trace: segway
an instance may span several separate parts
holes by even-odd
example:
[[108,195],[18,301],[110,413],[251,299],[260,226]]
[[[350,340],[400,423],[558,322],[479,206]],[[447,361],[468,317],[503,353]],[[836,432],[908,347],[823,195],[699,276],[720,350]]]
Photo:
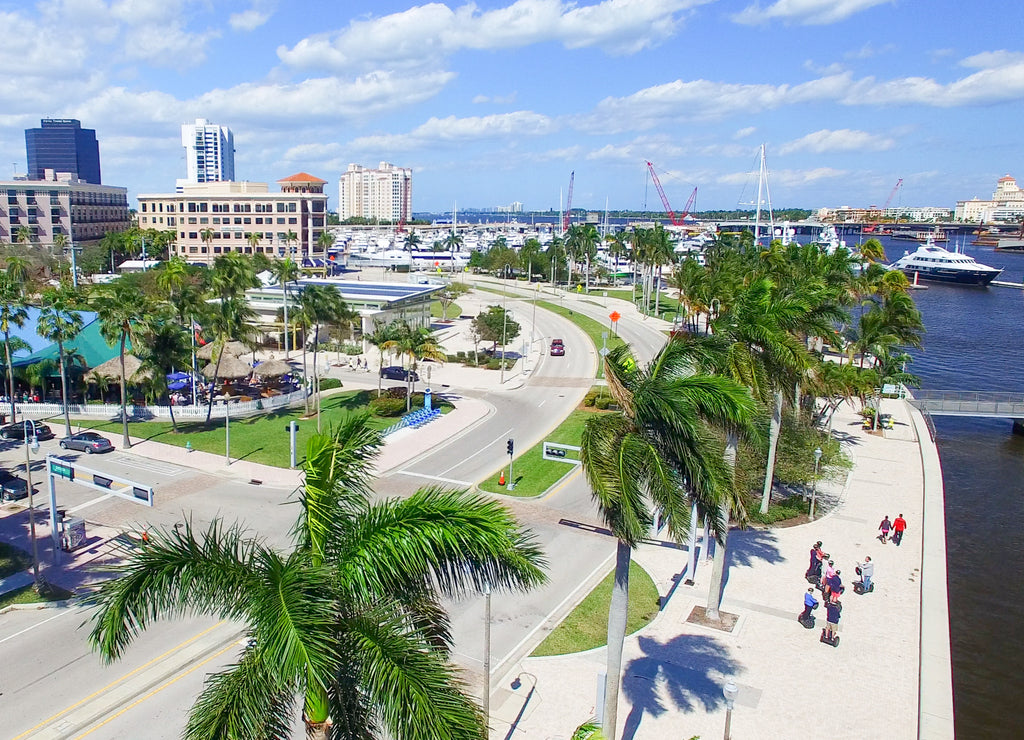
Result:
[[830,645],[833,647],[838,647],[840,640],[839,634],[836,634],[831,638],[826,637],[826,631],[823,627],[820,638],[820,642]]
[[[861,595],[868,593],[873,592],[875,585],[873,581],[866,589],[862,579],[853,582],[853,588],[855,593]],[[858,565],[855,569],[857,575],[861,575],[861,569]]]
[[814,614],[809,614],[805,619],[802,613],[798,616],[798,621],[804,628],[809,630],[813,629],[816,625],[816,620]]

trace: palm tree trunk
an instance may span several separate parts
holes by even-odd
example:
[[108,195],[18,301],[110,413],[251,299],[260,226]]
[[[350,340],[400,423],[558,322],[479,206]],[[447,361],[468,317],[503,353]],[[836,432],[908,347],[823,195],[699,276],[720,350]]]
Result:
[[[309,384],[306,355],[306,338],[305,321],[302,324],[302,349],[301,347],[303,364],[303,382]],[[304,394],[304,403],[305,415],[307,418],[310,414],[309,407],[309,394],[308,392]]]
[[[708,619],[715,620],[720,620],[719,608],[722,594],[727,554],[727,545],[731,507],[731,499],[727,494],[720,505],[720,515],[723,527],[721,534],[716,544],[709,587],[709,591],[706,612]],[[738,448],[738,436],[734,433],[730,433],[727,438],[725,457],[727,463],[734,474]]]
[[120,367],[121,371],[120,376],[121,411],[123,434],[123,447],[128,450],[131,446],[128,428],[127,411],[127,402],[125,360],[126,333],[122,332],[120,347]]
[[655,316],[660,317],[660,292],[661,274],[662,268],[660,264],[657,267],[657,274],[654,283],[653,288],[655,292]]
[[686,571],[686,584],[692,584],[695,580],[695,574],[697,562],[696,551],[698,515],[696,503],[691,503],[690,523],[688,537],[688,549]]
[[64,350],[62,342],[58,340],[58,355],[62,392],[62,403],[65,426],[65,436],[71,436],[71,430],[68,402],[68,392]]
[[5,357],[8,378],[9,390],[9,396],[11,408],[11,423],[16,422],[15,390],[13,370],[11,361],[10,344],[10,338],[9,331],[5,331],[4,335]]
[[780,432],[783,401],[783,395],[781,390],[776,390],[775,394],[774,405],[770,422],[770,434],[765,476],[760,511],[763,515],[767,513],[770,503],[777,446]]
[[613,740],[617,735],[617,708],[622,669],[622,654],[627,622],[629,578],[629,570],[631,558],[631,548],[621,540],[617,542],[614,582],[609,609],[607,652],[605,703],[603,723],[603,731],[605,736]]

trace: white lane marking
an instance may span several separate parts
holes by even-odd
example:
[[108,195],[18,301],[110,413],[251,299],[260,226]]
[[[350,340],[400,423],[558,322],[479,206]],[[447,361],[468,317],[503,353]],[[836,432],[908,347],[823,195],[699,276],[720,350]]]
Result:
[[405,470],[398,470],[397,473],[405,475],[454,484],[455,485],[467,487],[471,486],[472,484],[468,482],[444,477],[432,475],[417,473]]
[[545,404],[547,399],[544,400],[537,404],[537,408],[539,408]]
[[69,613],[77,612],[82,608],[78,607],[74,607],[61,612],[45,620],[22,630],[7,637],[0,639],[0,644],[18,637],[47,623],[63,616]]
[[500,441],[513,431],[511,427],[496,437],[489,443],[476,452],[451,466],[441,472],[442,475],[447,473],[488,449],[490,445],[492,445]]
[[67,510],[67,513],[74,513],[78,511],[111,498],[114,494],[106,494],[99,497]]
[[182,468],[176,465],[164,464],[144,458],[122,456],[116,459],[122,465],[129,468],[135,468],[149,471],[166,476],[173,476],[181,472]]

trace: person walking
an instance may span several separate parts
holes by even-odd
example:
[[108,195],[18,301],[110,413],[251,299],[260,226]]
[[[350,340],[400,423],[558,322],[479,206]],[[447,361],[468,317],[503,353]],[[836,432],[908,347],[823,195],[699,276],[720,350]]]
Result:
[[893,530],[892,541],[898,546],[901,544],[902,538],[907,526],[906,521],[901,513],[893,522]]
[[883,544],[887,542],[889,537],[889,534],[892,528],[892,524],[889,519],[888,515],[885,516],[878,528],[881,533],[879,538]]
[[827,623],[823,633],[825,639],[830,642],[835,642],[839,628],[842,607],[841,603],[837,600],[827,604],[826,608],[827,614]]
[[809,587],[804,595],[804,609],[798,618],[799,621],[803,623],[813,619],[811,612],[820,604],[814,595],[814,587]]

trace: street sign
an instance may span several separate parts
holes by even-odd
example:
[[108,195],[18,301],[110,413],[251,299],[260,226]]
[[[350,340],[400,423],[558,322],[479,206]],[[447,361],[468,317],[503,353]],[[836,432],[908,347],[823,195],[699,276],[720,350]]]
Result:
[[542,459],[568,463],[574,465],[579,465],[581,461],[568,456],[568,452],[572,451],[578,453],[581,449],[579,446],[567,445],[545,441],[543,444],[543,450]]
[[70,480],[74,480],[74,467],[69,463],[50,459],[50,474],[58,476]]
[[611,321],[614,323],[618,321],[621,317],[621,316],[617,311],[613,311],[609,316]]
[[603,349],[599,350],[599,354],[603,357],[606,357],[610,352],[610,350],[606,347],[602,347],[602,348]]

